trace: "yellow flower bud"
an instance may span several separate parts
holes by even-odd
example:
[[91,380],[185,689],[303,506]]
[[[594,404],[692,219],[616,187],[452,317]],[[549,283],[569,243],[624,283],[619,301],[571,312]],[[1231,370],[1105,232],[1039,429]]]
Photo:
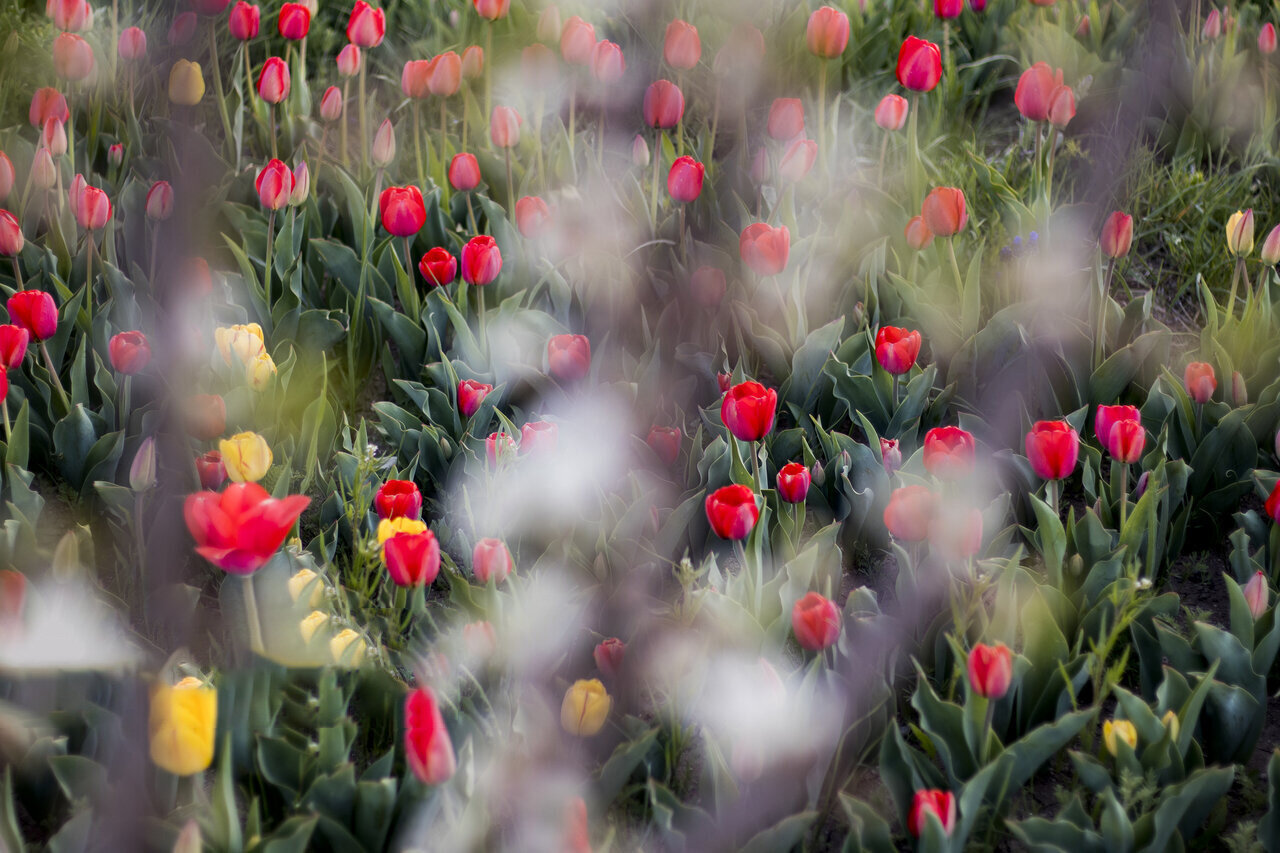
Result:
[[205,92],[205,86],[200,65],[180,58],[172,67],[169,82],[169,98],[173,103],[185,106],[193,106],[201,101]]
[[215,330],[215,340],[219,351],[226,365],[232,365],[232,352],[236,355],[242,364],[249,365],[259,356],[266,352],[262,328],[256,323],[238,324],[227,327],[220,327]]
[[288,590],[292,601],[297,602],[302,595],[310,590],[307,600],[307,604],[314,608],[318,606],[323,597],[323,584],[316,573],[309,569],[304,568],[295,573],[288,581]]
[[561,723],[566,732],[581,737],[590,737],[599,732],[603,726],[611,707],[611,699],[599,679],[577,680],[566,692],[561,709]]
[[310,643],[317,632],[320,628],[327,624],[329,618],[328,614],[318,610],[314,610],[300,622],[300,632],[304,643]]
[[1254,243],[1254,222],[1253,211],[1250,209],[1244,212],[1238,211],[1229,217],[1226,228],[1226,239],[1229,252],[1240,257],[1247,256],[1252,250]]
[[377,530],[378,543],[380,547],[391,537],[400,533],[421,533],[427,531],[427,526],[422,520],[406,517],[398,517],[393,519],[382,519],[379,523]]
[[1180,722],[1177,713],[1170,708],[1162,717],[1161,722],[1169,733],[1172,740],[1176,741],[1179,735],[1180,727]]
[[219,442],[219,447],[228,476],[234,482],[256,482],[264,477],[271,466],[273,459],[271,448],[262,436],[253,432],[242,432]]
[[354,667],[358,666],[363,662],[367,649],[367,644],[354,629],[347,628],[335,635],[329,642],[329,649],[335,663],[342,665]]
[[1103,733],[1104,740],[1107,750],[1113,755],[1117,755],[1117,739],[1127,743],[1131,749],[1136,749],[1138,738],[1135,726],[1132,722],[1125,720],[1109,720],[1104,722]]
[[161,685],[154,689],[151,696],[149,728],[151,760],[159,767],[178,776],[187,776],[202,772],[211,764],[213,757],[217,710],[217,691],[193,677],[186,677],[173,686]]
[[249,385],[254,391],[261,391],[265,389],[277,373],[277,367],[269,354],[263,352],[250,361],[246,368],[246,378]]

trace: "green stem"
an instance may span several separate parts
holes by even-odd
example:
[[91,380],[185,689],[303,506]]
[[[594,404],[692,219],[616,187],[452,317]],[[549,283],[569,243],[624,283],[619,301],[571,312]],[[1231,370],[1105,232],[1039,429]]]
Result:
[[818,123],[817,127],[818,161],[820,168],[825,170],[826,164],[826,137],[827,133],[825,121],[827,78],[827,61],[822,60],[820,66],[818,97]]
[[54,384],[55,389],[62,403],[66,413],[70,412],[72,407],[70,401],[49,353],[46,342],[42,340],[40,343],[40,349],[46,365]]
[[266,238],[266,244],[264,264],[264,295],[268,322],[272,311],[272,260],[274,236],[274,224],[276,211],[272,210],[269,215],[269,220]]
[[655,130],[655,143],[652,158],[652,175],[650,209],[650,216],[655,235],[657,230],[657,207],[659,172],[659,162],[661,158],[662,146],[662,130]]
[[1127,517],[1128,463],[1122,463],[1120,469],[1119,515],[1120,522],[1119,529],[1122,535]]
[[362,155],[361,170],[363,174],[369,167],[369,136],[367,130],[367,99],[366,95],[367,85],[367,57],[362,57],[359,73],[359,82],[358,86],[359,98],[358,105]]
[[254,575],[242,575],[244,599],[249,632],[251,651],[261,655],[264,649],[261,632],[261,624],[257,606],[253,580]]
[[954,247],[955,238],[953,237],[947,240],[950,263],[956,280],[958,298],[963,302],[964,294],[964,282],[962,277]]

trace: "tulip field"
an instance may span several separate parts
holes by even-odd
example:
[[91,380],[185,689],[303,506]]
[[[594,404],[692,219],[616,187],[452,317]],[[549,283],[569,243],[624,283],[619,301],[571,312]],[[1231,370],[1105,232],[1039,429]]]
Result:
[[0,13],[0,853],[27,851],[845,851],[1280,852],[1280,59],[1271,4],[1105,0],[420,0],[10,0]]

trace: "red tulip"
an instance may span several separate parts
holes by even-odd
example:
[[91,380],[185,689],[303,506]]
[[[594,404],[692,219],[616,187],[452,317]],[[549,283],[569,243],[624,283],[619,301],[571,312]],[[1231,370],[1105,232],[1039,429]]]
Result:
[[111,166],[116,167],[120,166],[123,160],[123,145],[120,143],[114,143],[108,147],[108,161]]
[[174,203],[174,194],[171,185],[166,181],[157,181],[152,185],[147,194],[145,202],[145,212],[147,217],[153,220],[160,221],[167,220],[172,214]]
[[221,453],[216,450],[211,450],[196,457],[195,463],[201,487],[206,490],[215,491],[220,488],[227,478],[227,474]]
[[615,678],[620,671],[624,659],[626,646],[621,640],[615,637],[610,637],[599,643],[593,651],[593,658],[599,671],[608,678]]
[[484,49],[477,45],[470,45],[463,51],[461,59],[461,74],[464,79],[472,79],[480,77],[483,73],[484,65]]
[[518,200],[515,207],[515,216],[517,227],[522,236],[530,240],[539,238],[545,233],[551,223],[551,212],[546,202],[538,196],[525,196]]
[[601,40],[593,47],[590,64],[593,77],[601,84],[608,85],[620,80],[625,73],[626,67],[625,58],[619,46],[610,40]]
[[1010,649],[1002,643],[998,643],[993,646],[977,643],[970,652],[967,663],[967,671],[970,688],[974,693],[985,698],[998,700],[1006,695],[1012,681],[1012,655]]
[[930,232],[939,237],[952,236],[965,228],[968,217],[964,194],[960,189],[951,187],[939,187],[932,190],[923,202],[921,215]]
[[258,92],[261,98],[268,103],[275,105],[280,103],[288,97],[291,87],[290,74],[287,64],[280,57],[269,57],[265,63],[260,73],[258,84]]
[[0,200],[7,198],[12,191],[15,181],[15,171],[12,163],[9,157],[2,151],[0,151]]
[[1259,51],[1264,54],[1269,55],[1275,52],[1277,48],[1277,37],[1275,25],[1267,21],[1260,29],[1257,41]]
[[898,81],[906,88],[918,92],[927,92],[936,87],[941,77],[941,56],[938,45],[909,35],[900,48],[896,72]]
[[721,414],[722,420],[731,433],[740,440],[750,442],[760,440],[773,428],[777,405],[777,392],[757,382],[747,381],[733,387],[722,397]]
[[91,21],[92,12],[87,0],[48,0],[46,7],[46,14],[53,20],[55,27],[63,31],[79,31],[85,29]]
[[1079,446],[1079,435],[1066,421],[1037,421],[1026,437],[1026,452],[1031,465],[1037,475],[1046,480],[1058,480],[1069,476],[1074,469],[1078,458]]
[[404,517],[419,519],[423,502],[421,493],[416,484],[411,481],[391,479],[385,482],[376,493],[374,500],[375,509],[380,519],[391,519]]
[[927,471],[935,476],[946,479],[954,479],[969,475],[973,468],[975,455],[975,445],[973,435],[967,431],[955,426],[945,426],[931,429],[925,434],[923,460]]
[[1146,433],[1140,421],[1136,420],[1123,420],[1118,422],[1112,427],[1107,447],[1108,451],[1116,461],[1126,464],[1137,463],[1140,459],[1145,445]]
[[461,255],[461,267],[463,280],[469,284],[477,286],[487,285],[497,278],[502,268],[502,257],[498,246],[494,238],[488,235],[479,235],[471,239],[463,248]]
[[890,534],[896,539],[907,542],[919,542],[928,538],[930,523],[935,515],[937,495],[926,486],[918,485],[898,487],[891,494],[883,515],[883,520]]
[[382,192],[379,202],[380,214],[383,227],[392,235],[398,237],[409,237],[418,233],[424,225],[426,220],[425,204],[420,190],[415,186],[400,187],[390,186]]
[[1133,234],[1133,217],[1120,211],[1115,211],[1109,215],[1104,223],[1100,239],[1101,251],[1110,258],[1118,258],[1127,255],[1130,250]]
[[551,375],[562,382],[575,382],[585,377],[589,371],[591,358],[591,349],[589,340],[583,335],[564,334],[553,336],[548,343],[548,362]]
[[1140,421],[1140,412],[1136,406],[1128,405],[1098,405],[1095,416],[1095,434],[1100,444],[1104,447],[1109,447],[1111,433],[1115,425],[1124,420]]
[[954,796],[950,791],[936,790],[917,790],[914,795],[909,815],[908,827],[912,836],[918,838],[922,836],[929,815],[936,817],[941,824],[945,835],[950,836],[956,820],[956,805]]
[[14,294],[7,300],[7,309],[12,323],[28,331],[36,341],[43,341],[53,336],[57,332],[58,316],[57,308],[51,295],[41,290],[25,290]]
[[456,769],[456,759],[448,731],[433,693],[427,687],[420,687],[408,695],[405,706],[405,749],[406,761],[413,773],[425,785],[441,785],[452,777]]
[[289,40],[301,40],[307,36],[311,21],[311,11],[304,5],[300,3],[285,3],[281,8],[278,19],[278,30],[281,36]]
[[513,568],[511,555],[505,543],[495,538],[484,538],[477,542],[473,551],[473,571],[476,578],[481,584],[487,584],[491,578],[498,584],[502,583],[510,574]]
[[898,440],[881,437],[880,444],[882,463],[887,476],[891,476],[901,467],[902,459],[902,455]]
[[43,127],[40,136],[40,144],[55,156],[61,156],[67,152],[68,146],[64,123],[56,118],[49,118]]
[[390,578],[398,587],[409,587],[430,586],[438,575],[440,567],[440,550],[436,535],[429,530],[418,533],[398,532],[383,543],[383,556]]
[[827,59],[838,57],[846,49],[850,35],[850,23],[846,14],[830,6],[823,6],[812,13],[806,26],[806,43],[810,52],[817,56]]
[[272,159],[260,172],[255,182],[255,186],[262,206],[269,210],[279,210],[288,205],[294,188],[294,175],[287,165],[279,159]]
[[108,347],[110,362],[117,372],[127,375],[136,374],[145,368],[151,357],[151,351],[145,335],[139,331],[125,331],[114,336],[110,339]]
[[934,236],[925,223],[923,216],[917,215],[910,219],[904,231],[904,235],[910,247],[917,251],[921,250],[927,247],[933,242]]
[[429,60],[426,67],[427,86],[431,94],[440,97],[450,97],[456,93],[460,87],[462,68],[461,58],[455,51],[447,51]]
[[457,259],[445,249],[440,247],[434,247],[424,254],[419,263],[419,269],[424,279],[432,284],[440,286],[450,284],[457,278]]
[[491,140],[495,147],[502,148],[512,148],[519,142],[522,119],[518,112],[513,108],[506,106],[495,106],[492,111],[490,122],[490,132]]
[[497,467],[501,463],[514,456],[517,450],[514,439],[504,431],[490,433],[486,440],[486,457],[490,467]]
[[701,193],[705,170],[705,166],[690,156],[686,155],[676,159],[673,163],[668,176],[667,184],[670,195],[676,202],[687,203],[695,201]]
[[73,182],[70,206],[80,227],[86,230],[95,230],[103,228],[111,217],[112,207],[109,199],[103,190],[84,184],[82,179],[79,187]]
[[243,0],[239,0],[231,10],[228,23],[230,33],[235,39],[246,41],[257,37],[259,33],[261,11],[259,7]]
[[666,27],[664,42],[664,58],[667,64],[674,68],[687,70],[696,66],[701,56],[701,41],[696,27],[685,21],[676,18]]
[[937,18],[944,20],[958,18],[963,10],[964,4],[964,0],[934,0],[934,11]]
[[714,308],[721,302],[727,290],[727,281],[724,271],[710,266],[703,266],[694,271],[690,280],[690,286],[696,301],[709,308]]
[[22,250],[25,244],[25,238],[20,224],[14,215],[6,210],[0,210],[0,255],[11,257],[18,255]]
[[740,235],[740,257],[747,267],[759,275],[765,277],[778,274],[784,270],[788,261],[790,245],[790,235],[786,226],[771,227],[766,223],[761,222],[748,225]]
[[0,368],[7,370],[12,370],[20,367],[25,357],[30,334],[26,328],[15,324],[0,325]]
[[177,15],[173,20],[167,34],[167,40],[172,47],[180,47],[189,43],[194,36],[198,20],[195,13],[189,11]]
[[1064,128],[1075,115],[1076,111],[1074,92],[1069,86],[1063,85],[1057,87],[1050,96],[1050,104],[1047,116],[1048,121],[1057,128]]
[[645,92],[643,103],[643,115],[645,123],[652,127],[666,129],[674,128],[680,123],[684,110],[684,99],[683,94],[678,86],[665,79],[660,79],[649,85]]
[[521,429],[520,454],[525,455],[540,453],[553,452],[558,444],[558,428],[556,424],[543,421],[533,421],[523,425]]
[[323,94],[320,103],[320,116],[326,122],[334,122],[341,119],[344,107],[341,90],[336,86],[329,86]]
[[816,142],[809,139],[796,139],[789,146],[780,161],[778,170],[780,178],[786,181],[794,183],[803,179],[809,172],[815,163],[818,151]]
[[767,125],[767,133],[773,139],[784,142],[791,140],[804,133],[804,110],[802,101],[797,98],[777,98],[772,102],[769,113]]
[[346,30],[346,34],[351,44],[363,49],[377,47],[381,42],[385,34],[385,15],[382,9],[374,9],[364,0],[357,0],[352,10]]
[[135,26],[131,26],[122,31],[117,42],[117,50],[119,58],[126,61],[135,61],[145,58],[147,50],[147,41],[145,32]]
[[1272,490],[1264,505],[1265,512],[1272,518],[1275,523],[1280,524],[1280,480]]
[[486,397],[493,389],[492,385],[469,379],[460,381],[457,388],[458,409],[464,417],[470,418],[477,412]]
[[776,485],[779,496],[788,503],[796,504],[805,502],[811,482],[811,474],[808,468],[799,462],[790,462],[779,470],[776,477]]
[[900,95],[889,94],[884,96],[878,104],[874,114],[874,119],[877,125],[885,130],[894,131],[900,130],[905,124],[908,115],[909,105],[908,101]]
[[474,189],[479,185],[481,178],[479,165],[475,156],[469,153],[459,153],[452,158],[448,170],[448,179],[452,187],[456,190],[466,192]]
[[492,21],[505,17],[508,13],[510,4],[510,0],[474,0],[474,6],[478,14],[487,20]]
[[892,326],[883,326],[877,331],[875,353],[879,363],[889,374],[898,375],[906,373],[915,365],[922,343],[920,332]]
[[402,91],[406,97],[417,99],[425,99],[430,92],[427,83],[429,60],[410,60],[405,62],[402,70],[401,85]]
[[841,616],[834,603],[819,593],[810,591],[794,604],[791,616],[791,622],[794,635],[802,648],[812,651],[820,651],[829,647],[838,640],[841,629]]
[[708,495],[705,501],[705,511],[713,531],[721,538],[731,540],[741,540],[747,538],[759,518],[759,510],[756,504],[755,495],[748,487],[736,484],[723,487]]
[[682,436],[679,429],[672,427],[653,426],[645,440],[648,445],[666,466],[671,466],[678,459],[682,440]]
[[1202,27],[1202,38],[1206,40],[1213,40],[1217,38],[1221,35],[1223,29],[1221,12],[1215,8],[1211,8]]
[[586,66],[590,64],[592,52],[596,42],[596,36],[593,26],[575,14],[566,21],[562,30],[560,40],[560,48],[563,61],[570,65]]
[[335,60],[339,75],[345,78],[351,78],[359,73],[362,66],[362,56],[360,48],[355,44],[348,44],[340,50]]
[[56,118],[65,123],[69,120],[70,114],[65,97],[56,89],[49,87],[37,89],[33,96],[29,111],[29,120],[33,127],[42,128],[50,118]]
[[1063,73],[1060,69],[1056,71],[1045,62],[1037,62],[1022,73],[1015,91],[1015,104],[1024,117],[1032,121],[1044,121],[1048,119],[1053,94],[1056,89],[1063,85]]
[[1193,362],[1188,364],[1184,372],[1184,386],[1189,396],[1197,403],[1204,404],[1212,398],[1217,386],[1215,371],[1211,364],[1203,362]]
[[87,41],[78,35],[63,32],[54,38],[52,48],[52,56],[55,73],[59,78],[72,82],[84,80],[92,74],[95,64],[93,49]]
[[723,394],[727,393],[730,389],[732,385],[732,375],[728,373],[717,373],[717,382],[720,393]]
[[264,565],[280,547],[300,515],[310,503],[310,497],[294,495],[278,500],[271,497],[266,490],[256,483],[234,483],[221,493],[206,491],[187,496],[184,505],[184,517],[188,528],[197,543],[196,551],[207,560],[225,571],[236,574],[249,574]]

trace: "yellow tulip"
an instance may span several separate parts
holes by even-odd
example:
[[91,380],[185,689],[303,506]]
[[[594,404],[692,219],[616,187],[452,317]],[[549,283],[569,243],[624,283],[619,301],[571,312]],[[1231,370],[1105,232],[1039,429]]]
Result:
[[1176,741],[1179,735],[1180,727],[1180,722],[1177,714],[1171,709],[1164,714],[1161,720],[1162,724],[1170,734],[1171,739]]
[[207,769],[213,760],[217,710],[217,691],[194,677],[186,677],[173,686],[163,685],[154,688],[151,697],[149,728],[150,734],[150,756],[156,765],[169,772],[179,776],[193,775]]
[[269,354],[263,352],[249,362],[246,369],[246,376],[247,382],[254,391],[263,391],[277,373],[277,367]]
[[249,365],[259,356],[266,352],[262,328],[256,323],[218,327],[215,331],[215,340],[219,351],[225,363],[231,365],[233,352],[243,365]]
[[566,732],[581,737],[590,737],[599,732],[603,726],[611,707],[611,699],[601,682],[597,679],[576,681],[566,692],[561,709],[561,723]]
[[427,526],[422,520],[406,517],[398,517],[393,519],[382,519],[379,523],[377,530],[378,543],[380,547],[391,537],[400,533],[421,533],[427,531]]
[[271,466],[273,459],[271,448],[262,436],[253,432],[241,432],[228,439],[220,440],[219,447],[228,476],[234,482],[256,482],[264,477]]
[[310,593],[307,602],[313,608],[319,605],[323,597],[323,584],[316,573],[309,569],[304,568],[295,573],[288,581],[288,589],[291,599],[295,602],[299,600],[303,593],[310,589]]
[[1243,212],[1238,211],[1229,217],[1226,228],[1226,239],[1229,252],[1237,256],[1247,256],[1252,250],[1254,243],[1254,218],[1252,209]]
[[1130,749],[1136,749],[1138,737],[1134,724],[1126,720],[1104,721],[1103,734],[1104,740],[1107,750],[1113,755],[1117,755],[1117,739],[1127,743]]
[[335,635],[329,642],[329,649],[335,663],[353,667],[359,666],[363,662],[367,649],[367,644],[354,629],[347,628]]
[[190,62],[184,59],[179,59],[172,67],[169,82],[169,98],[173,103],[185,106],[193,106],[201,101],[205,92],[205,86],[200,65],[195,62]]
[[300,622],[300,632],[304,642],[309,644],[319,629],[327,624],[329,617],[327,613],[318,610],[314,610]]

